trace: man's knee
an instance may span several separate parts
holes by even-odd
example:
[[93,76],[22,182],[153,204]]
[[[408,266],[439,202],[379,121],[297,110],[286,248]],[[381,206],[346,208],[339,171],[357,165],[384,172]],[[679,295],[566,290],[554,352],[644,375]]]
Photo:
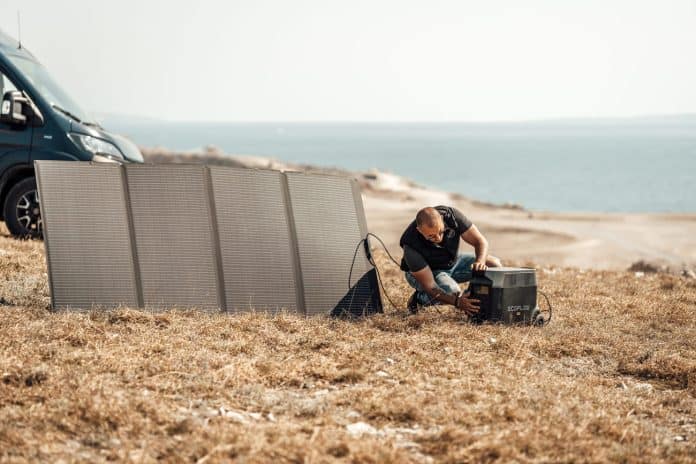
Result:
[[501,260],[495,256],[489,255],[486,260],[486,265],[489,267],[501,267],[503,266]]
[[460,292],[460,288],[457,282],[450,276],[444,273],[436,275],[435,280],[439,288],[448,294],[456,294]]

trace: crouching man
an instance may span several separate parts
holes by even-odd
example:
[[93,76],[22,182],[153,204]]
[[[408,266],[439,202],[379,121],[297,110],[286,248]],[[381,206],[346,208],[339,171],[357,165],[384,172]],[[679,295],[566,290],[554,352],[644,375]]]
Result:
[[[464,311],[470,316],[479,311],[479,301],[461,292],[459,284],[471,280],[473,271],[484,271],[489,267],[498,267],[503,266],[498,258],[488,255],[488,242],[473,223],[455,208],[446,206],[425,207],[417,213],[416,219],[406,228],[400,239],[400,245],[403,249],[403,257],[401,267],[409,284],[416,290],[408,301],[408,308],[411,313],[416,313],[420,307],[435,304],[450,304]],[[459,253],[460,237],[466,242],[474,247],[474,254]]]

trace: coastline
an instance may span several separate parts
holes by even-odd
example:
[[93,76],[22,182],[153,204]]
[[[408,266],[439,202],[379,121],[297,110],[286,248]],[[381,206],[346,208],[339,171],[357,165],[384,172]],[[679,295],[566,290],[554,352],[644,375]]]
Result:
[[[356,172],[346,170],[317,168],[309,165],[291,165],[271,158],[248,155],[228,155],[213,147],[208,147],[202,152],[178,153],[162,148],[141,148],[147,162],[201,162],[241,167],[301,171],[320,171],[352,176],[360,182],[368,225],[371,231],[381,237],[391,252],[400,255],[399,236],[421,207],[447,204],[458,208],[475,223],[488,239],[491,253],[501,258],[505,264],[604,270],[634,270],[642,272],[660,271],[678,274],[696,270],[696,213],[611,213],[530,211],[519,205],[496,205],[441,190],[422,187],[410,180],[396,175],[375,170]],[[463,243],[461,251],[467,251],[467,245]]]

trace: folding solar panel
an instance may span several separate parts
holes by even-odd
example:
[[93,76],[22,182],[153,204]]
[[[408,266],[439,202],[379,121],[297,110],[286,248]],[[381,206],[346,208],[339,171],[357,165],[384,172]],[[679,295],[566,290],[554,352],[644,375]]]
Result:
[[[344,177],[315,174],[286,173],[291,201],[291,206],[296,232],[306,311],[307,315],[324,314],[360,316],[382,311],[375,270],[366,258],[364,251],[360,249],[354,254],[356,247],[368,231],[357,181]],[[352,280],[349,287],[349,274]]]
[[218,283],[217,239],[214,232],[209,187],[204,165],[193,165],[162,164],[158,165],[125,165],[135,239],[135,248],[142,285],[143,303],[146,308],[161,309],[176,307],[193,307],[205,309],[216,309],[224,305],[224,298],[217,293],[223,289]]
[[102,163],[51,161],[35,161],[35,168],[41,205],[52,307],[56,309],[67,308],[89,308],[93,306],[114,307],[121,305],[138,307],[137,291],[122,173],[119,165]]
[[94,305],[108,307],[124,305],[154,309],[189,307],[208,309],[275,311],[285,309],[306,314],[361,315],[382,311],[375,270],[358,245],[367,231],[358,183],[345,177],[183,164],[135,165],[45,161],[37,161],[36,166],[40,195],[53,308],[88,308]]
[[298,292],[298,267],[292,231],[287,209],[285,181],[282,172],[211,166],[210,171],[219,239],[227,309],[235,311],[265,311],[274,312],[278,310],[302,311],[301,296]]

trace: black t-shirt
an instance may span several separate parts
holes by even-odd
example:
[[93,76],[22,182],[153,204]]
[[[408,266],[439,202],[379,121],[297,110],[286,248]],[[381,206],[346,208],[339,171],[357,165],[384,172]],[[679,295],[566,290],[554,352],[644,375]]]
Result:
[[416,272],[425,268],[428,264],[423,256],[419,252],[407,245],[404,245],[403,250],[403,259],[408,267],[409,271]]
[[401,265],[402,270],[414,272],[421,270],[428,265],[433,269],[445,269],[451,267],[458,251],[460,235],[466,231],[472,226],[472,222],[456,208],[444,206],[438,206],[434,208],[442,215],[445,226],[445,232],[442,242],[435,244],[427,240],[417,231],[415,220],[409,225],[401,237],[400,244],[404,250],[404,254]]

